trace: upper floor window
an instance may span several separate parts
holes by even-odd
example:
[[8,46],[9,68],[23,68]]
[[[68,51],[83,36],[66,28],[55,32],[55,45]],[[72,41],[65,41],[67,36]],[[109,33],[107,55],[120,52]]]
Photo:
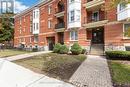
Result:
[[74,10],[72,11],[70,11],[70,22],[74,22],[75,16],[74,17],[75,13]]
[[39,23],[36,23],[36,28],[38,31],[39,27]]
[[48,20],[48,28],[51,28],[51,20]]
[[126,8],[126,4],[125,3],[121,3],[120,5],[119,3],[119,11],[121,11],[125,9]]
[[48,14],[51,14],[51,6],[49,4],[48,9]]
[[126,24],[124,24],[124,37],[126,38],[130,38],[130,23]]
[[76,10],[76,21],[80,21],[80,12],[81,14],[80,10]]
[[39,11],[36,11],[36,18],[40,17],[39,16]]
[[76,0],[70,0],[70,3],[74,2]]
[[95,11],[94,13],[93,11],[92,17],[92,21],[99,21],[99,11]]

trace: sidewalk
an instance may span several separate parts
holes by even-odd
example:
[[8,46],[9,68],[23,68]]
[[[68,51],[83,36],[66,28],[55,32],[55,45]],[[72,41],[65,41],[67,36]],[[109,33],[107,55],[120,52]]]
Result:
[[98,56],[88,55],[87,58],[81,65],[73,75],[70,79],[70,82],[79,87],[113,87],[112,85],[111,78],[107,62],[108,61],[104,58],[106,57]]
[[3,58],[1,58],[9,61],[13,61],[21,59],[28,58],[33,56],[37,56],[37,55],[53,52],[51,51],[42,51],[40,52],[36,52],[24,54],[19,54],[21,55],[12,56]]

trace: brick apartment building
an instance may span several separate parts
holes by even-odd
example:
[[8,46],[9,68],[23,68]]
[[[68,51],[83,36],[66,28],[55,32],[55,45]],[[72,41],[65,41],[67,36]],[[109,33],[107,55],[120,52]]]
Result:
[[77,42],[84,47],[89,51],[91,47],[98,46],[98,45],[103,46],[104,50],[129,50],[130,42],[130,29],[129,31],[130,24],[127,20],[129,19],[130,15],[130,7],[129,5],[127,6],[123,4],[120,4],[117,8],[106,11],[102,10],[102,6],[106,6],[109,2],[109,0],[45,0],[31,7],[26,10],[15,16],[15,24],[14,45],[15,47],[19,47],[21,46],[25,48],[29,48],[38,47],[40,51],[41,50],[51,50],[53,49],[53,45],[56,43],[67,44],[65,45],[70,46],[74,43]]

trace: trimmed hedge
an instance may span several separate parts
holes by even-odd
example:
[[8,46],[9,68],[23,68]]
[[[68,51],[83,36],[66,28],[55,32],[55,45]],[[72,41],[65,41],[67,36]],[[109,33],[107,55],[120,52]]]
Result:
[[111,59],[121,59],[121,60],[125,59],[130,60],[130,51],[107,51],[106,54],[107,57]]
[[62,54],[66,54],[70,51],[69,50],[66,45],[62,45],[60,48],[60,49],[59,53]]
[[71,50],[69,51],[71,51],[73,55],[78,55],[82,53],[82,49],[80,45],[78,43],[74,43],[72,47],[71,45]]
[[55,45],[53,49],[54,54],[55,53],[59,53],[60,51],[60,49],[62,45],[59,43],[55,44]]

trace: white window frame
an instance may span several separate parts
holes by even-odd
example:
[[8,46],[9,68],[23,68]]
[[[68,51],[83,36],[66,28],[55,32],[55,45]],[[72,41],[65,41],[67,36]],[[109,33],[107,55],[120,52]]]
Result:
[[51,26],[51,20],[48,20],[48,27],[50,30]]
[[[70,13],[70,22],[74,22],[75,20],[75,10],[71,10]],[[73,17],[74,17],[72,21],[71,18]],[[72,13],[73,11],[73,15]]]
[[[122,11],[126,9],[127,7],[127,4],[121,3],[119,5],[118,11]],[[126,5],[126,6],[122,6],[125,5]]]
[[[70,31],[70,41],[78,41],[78,31]],[[74,40],[71,36],[72,36],[72,32],[74,36]],[[76,37],[76,32],[77,34],[77,40]]]
[[51,14],[51,5],[49,5],[48,8],[48,14]]
[[130,23],[124,23],[123,26],[123,39],[130,39],[130,37],[127,37],[124,35],[125,31],[125,24],[130,24]]

